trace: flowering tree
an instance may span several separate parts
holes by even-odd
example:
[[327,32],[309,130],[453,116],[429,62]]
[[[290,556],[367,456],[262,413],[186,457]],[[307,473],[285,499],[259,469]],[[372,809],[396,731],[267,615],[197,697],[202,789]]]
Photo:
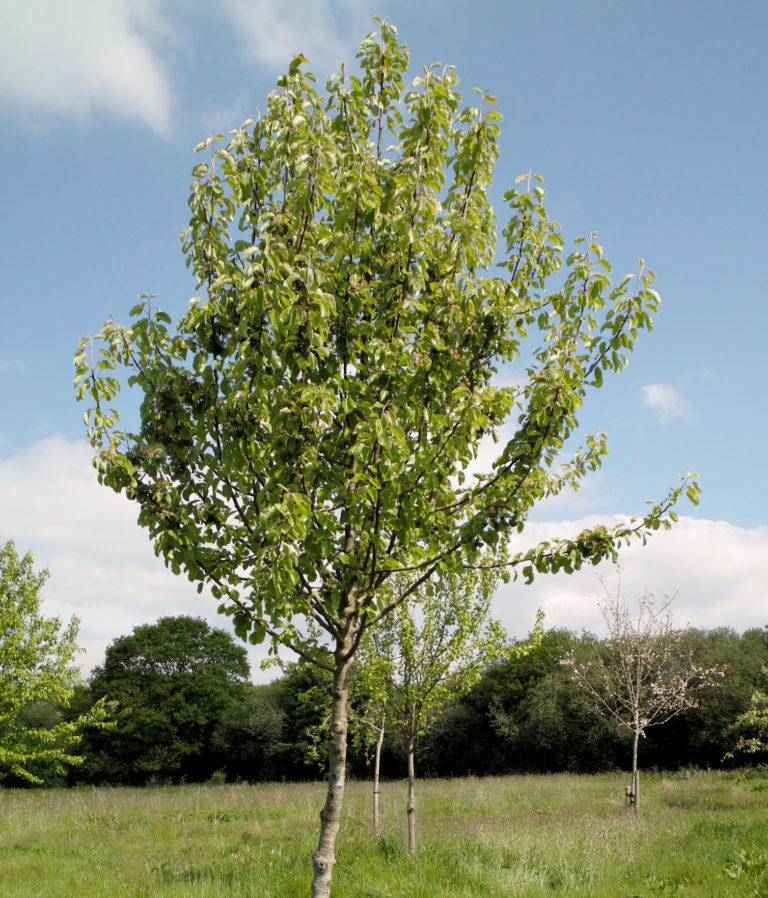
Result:
[[724,667],[705,669],[694,662],[692,650],[684,649],[685,632],[674,628],[670,607],[674,597],[666,596],[661,602],[648,592],[639,598],[637,616],[633,617],[621,593],[620,587],[613,593],[602,583],[606,596],[599,609],[608,628],[608,638],[596,647],[596,654],[591,661],[577,661],[572,651],[561,662],[571,668],[574,681],[591,696],[598,711],[633,733],[631,803],[635,811],[639,810],[638,744],[648,727],[664,723],[688,708],[697,707],[696,692],[713,684],[724,675]]

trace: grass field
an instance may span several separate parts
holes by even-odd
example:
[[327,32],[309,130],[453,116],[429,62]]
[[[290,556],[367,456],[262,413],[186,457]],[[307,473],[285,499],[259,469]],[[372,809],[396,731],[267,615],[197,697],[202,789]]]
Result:
[[[459,898],[566,896],[570,898],[620,898],[673,895],[712,898],[768,894],[768,790],[762,780],[733,774],[699,773],[687,778],[680,775],[646,775],[642,781],[644,805],[639,816],[623,811],[624,775],[536,776],[420,782],[418,789],[419,855],[411,859],[406,853],[405,786],[399,783],[383,784],[383,827],[379,838],[371,835],[369,821],[370,783],[349,783],[333,890],[334,898]],[[0,894],[5,898],[114,898],[121,895],[145,898],[307,898],[323,785],[270,784],[266,785],[197,785],[77,791],[0,790]]]

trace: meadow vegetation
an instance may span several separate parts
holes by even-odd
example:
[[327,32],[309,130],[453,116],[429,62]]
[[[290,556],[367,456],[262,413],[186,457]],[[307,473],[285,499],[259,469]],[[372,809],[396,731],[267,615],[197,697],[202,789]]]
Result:
[[[624,774],[585,776],[562,774],[424,781],[420,788],[418,855],[408,857],[405,816],[406,786],[400,781],[383,785],[381,834],[371,834],[369,782],[350,782],[338,846],[339,862],[334,880],[335,895],[359,898],[418,895],[427,898],[568,896],[572,898],[641,898],[672,895],[717,898],[741,895],[768,895],[768,788],[761,777],[731,772],[646,774],[643,814],[628,814],[623,807]],[[325,791],[325,784],[212,784],[61,790],[0,790],[0,866],[6,898],[70,898],[74,895],[144,898],[289,898],[306,895],[306,859],[315,845],[317,813]]]

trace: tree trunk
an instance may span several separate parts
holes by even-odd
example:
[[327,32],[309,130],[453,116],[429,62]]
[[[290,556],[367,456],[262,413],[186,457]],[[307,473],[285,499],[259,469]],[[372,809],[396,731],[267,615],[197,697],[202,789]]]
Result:
[[415,741],[410,739],[408,745],[408,804],[407,808],[408,824],[408,844],[409,852],[412,856],[416,851],[416,843],[415,820],[416,813],[415,802],[415,764],[414,760],[415,750]]
[[633,796],[632,808],[636,814],[639,810],[639,787],[638,756],[639,731],[636,729],[633,733],[633,755],[632,778],[632,783],[631,787]]
[[381,753],[385,732],[385,719],[383,717],[378,733],[378,737],[375,750],[373,792],[373,828],[374,834],[378,833],[380,825],[379,803],[380,785],[380,761]]
[[325,804],[320,814],[321,826],[318,846],[313,855],[313,869],[312,898],[329,898],[335,861],[335,842],[339,830],[345,781],[348,723],[347,710],[349,669],[348,644],[337,646],[332,703],[329,754],[328,784]]

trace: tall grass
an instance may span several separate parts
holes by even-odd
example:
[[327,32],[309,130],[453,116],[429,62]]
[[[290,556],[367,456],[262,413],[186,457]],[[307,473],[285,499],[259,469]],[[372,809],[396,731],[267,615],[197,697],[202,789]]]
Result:
[[[419,854],[413,859],[407,855],[404,784],[383,784],[381,834],[373,838],[370,826],[370,784],[349,783],[334,885],[334,898],[391,898],[417,895],[426,898],[474,898],[562,896],[576,898],[620,898],[673,895],[701,898],[768,894],[768,793],[759,782],[733,774],[703,773],[691,777],[651,775],[644,778],[644,807],[638,816],[623,811],[624,776],[534,776],[420,782],[418,810]],[[112,898],[119,895],[156,898],[307,898],[323,785],[266,784],[46,791],[0,790],[0,894],[6,898]]]

